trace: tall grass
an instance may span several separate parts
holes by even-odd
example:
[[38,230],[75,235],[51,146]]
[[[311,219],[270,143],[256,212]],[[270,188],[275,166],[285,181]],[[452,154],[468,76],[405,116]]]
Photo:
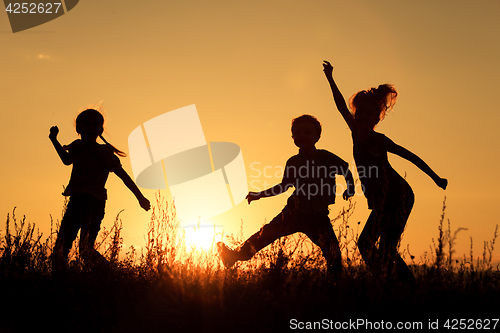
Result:
[[[96,247],[111,264],[108,270],[92,270],[81,263],[75,243],[70,259],[70,267],[64,275],[51,275],[50,253],[58,231],[53,230],[45,239],[33,224],[17,217],[15,211],[9,214],[0,244],[0,281],[2,288],[2,307],[0,311],[0,332],[13,332],[44,328],[66,332],[159,330],[176,332],[195,331],[205,332],[233,330],[244,331],[286,331],[291,319],[306,321],[329,319],[337,321],[362,318],[374,320],[419,320],[423,322],[438,318],[497,318],[500,295],[500,274],[498,266],[494,267],[492,261],[498,226],[493,232],[492,240],[485,242],[482,256],[475,258],[472,252],[461,258],[453,250],[461,227],[452,232],[450,221],[446,219],[446,201],[437,225],[438,238],[417,264],[407,248],[403,251],[417,280],[417,287],[413,290],[397,284],[390,284],[368,272],[357,250],[360,223],[351,224],[349,220],[355,208],[351,202],[331,221],[341,246],[345,273],[334,281],[326,272],[326,263],[319,248],[301,234],[282,238],[256,254],[252,260],[238,264],[226,270],[217,256],[215,244],[204,250],[188,248],[173,206],[158,194],[152,209],[145,245],[140,251],[132,247],[123,251],[121,211],[117,216],[110,230],[102,229]],[[224,235],[224,241],[235,247],[243,242],[243,222],[238,235]],[[57,229],[58,221],[51,225]]]

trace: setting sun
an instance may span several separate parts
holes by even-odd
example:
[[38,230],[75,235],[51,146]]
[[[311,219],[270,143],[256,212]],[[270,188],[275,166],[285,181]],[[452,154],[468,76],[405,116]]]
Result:
[[187,226],[180,229],[181,233],[185,238],[185,242],[187,250],[193,249],[207,251],[219,241],[220,241],[222,234],[215,226]]
[[[53,331],[103,332],[132,331],[213,332],[282,332],[292,329],[359,327],[369,329],[415,328],[448,329],[467,328],[500,329],[499,170],[500,118],[498,95],[500,88],[500,0],[466,1],[328,0],[184,1],[4,1],[0,15],[2,121],[0,125],[2,191],[0,197],[0,285],[4,285],[0,315],[0,332],[36,331],[45,325]],[[60,12],[46,11],[56,4]]]

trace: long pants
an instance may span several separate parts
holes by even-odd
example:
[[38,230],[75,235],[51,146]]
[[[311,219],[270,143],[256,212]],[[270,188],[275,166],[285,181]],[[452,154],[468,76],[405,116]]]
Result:
[[76,194],[71,196],[65,213],[63,217],[55,244],[53,250],[53,264],[56,269],[66,266],[68,255],[73,243],[77,236],[78,231],[80,230],[80,238],[79,249],[81,257],[87,262],[92,260],[96,257],[101,257],[99,253],[94,248],[94,244],[100,229],[101,222],[104,216],[105,201],[96,199],[95,197],[89,194]]
[[256,233],[246,240],[239,250],[238,255],[238,260],[248,260],[257,252],[281,237],[300,232],[304,233],[310,238],[312,242],[319,246],[327,262],[329,272],[338,273],[341,271],[341,253],[339,244],[328,216],[328,210],[320,214],[309,214],[298,211],[289,203],[282,212],[265,225]]
[[[401,193],[388,195],[382,205],[374,208],[370,214],[365,226],[358,239],[358,247],[363,259],[371,271],[377,274],[385,273],[390,277],[395,276],[404,281],[414,281],[413,275],[404,261],[398,252],[399,242],[414,203],[414,195],[409,185]],[[375,244],[379,241],[378,249]]]

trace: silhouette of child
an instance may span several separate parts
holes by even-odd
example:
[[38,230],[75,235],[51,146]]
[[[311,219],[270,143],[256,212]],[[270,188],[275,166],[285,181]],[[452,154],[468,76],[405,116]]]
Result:
[[257,252],[281,237],[298,232],[306,234],[314,243],[320,247],[328,265],[328,271],[336,274],[341,272],[341,254],[339,244],[331,224],[328,206],[335,202],[335,175],[344,175],[348,187],[343,194],[345,201],[354,194],[354,187],[352,175],[346,162],[334,154],[326,150],[316,149],[315,145],[320,138],[321,132],[321,125],[315,117],[308,115],[303,115],[292,120],[292,137],[296,146],[299,147],[299,153],[287,161],[282,182],[262,192],[250,192],[247,196],[248,203],[261,198],[279,195],[291,187],[296,187],[282,211],[259,231],[246,240],[237,250],[231,250],[222,241],[217,244],[219,252],[225,266],[229,268],[236,262],[248,260]]
[[[102,135],[103,131],[104,118],[98,110],[88,109],[81,112],[76,119],[76,131],[82,138],[74,141],[69,145],[64,147],[58,142],[57,137],[59,130],[57,126],[51,127],[49,137],[64,165],[73,165],[70,181],[63,194],[70,197],[65,214],[64,214],[53,250],[52,259],[54,271],[67,266],[67,260],[70,249],[80,229],[80,242],[79,246],[80,254],[86,264],[105,264],[106,260],[99,252],[94,249],[94,244],[103,218],[107,193],[105,186],[109,172],[114,172],[134,194],[138,200],[141,207],[147,211],[150,207],[150,202],[142,194],[134,182],[122,167],[119,159],[115,153],[122,157],[127,155],[107,142]],[[105,145],[96,143],[97,136],[105,142]]]
[[[358,247],[363,258],[370,269],[376,273],[380,268],[391,277],[393,274],[402,281],[414,282],[414,277],[404,261],[398,253],[399,242],[414,202],[414,194],[408,183],[393,169],[388,160],[388,153],[393,153],[411,162],[433,179],[436,184],[444,190],[447,186],[447,180],[439,177],[421,158],[403,147],[398,145],[384,135],[374,131],[374,127],[385,117],[386,112],[394,106],[397,96],[397,92],[393,86],[385,84],[373,89],[360,91],[350,98],[351,114],[344,99],[333,78],[333,68],[327,60],[323,65],[325,74],[331,87],[336,106],[352,132],[353,148],[353,153],[364,194],[368,202],[368,207],[372,210],[364,228],[358,239]],[[377,249],[376,240],[380,241]]]

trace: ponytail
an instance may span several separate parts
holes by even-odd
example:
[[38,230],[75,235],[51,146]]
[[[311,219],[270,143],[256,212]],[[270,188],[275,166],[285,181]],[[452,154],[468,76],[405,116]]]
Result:
[[118,149],[112,145],[104,138],[102,134],[99,135],[99,136],[103,141],[106,145],[110,146],[117,155],[121,157],[126,157],[127,155],[126,153]]

